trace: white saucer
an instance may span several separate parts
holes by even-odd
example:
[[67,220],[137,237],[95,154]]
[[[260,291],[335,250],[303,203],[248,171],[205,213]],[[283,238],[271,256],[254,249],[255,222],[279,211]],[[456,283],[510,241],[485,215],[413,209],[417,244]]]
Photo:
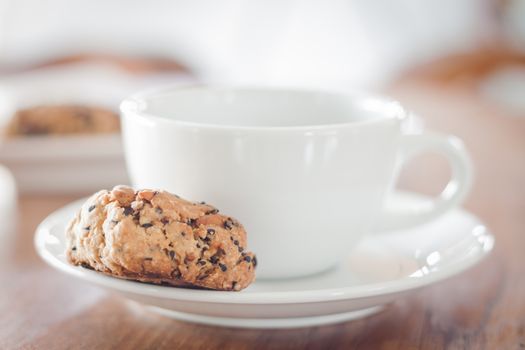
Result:
[[[35,245],[38,253],[49,265],[83,280],[96,284],[132,300],[145,304],[153,311],[181,320],[213,325],[250,328],[293,328],[341,322],[366,316],[380,310],[383,305],[404,296],[418,288],[430,285],[457,274],[476,264],[492,250],[495,239],[478,219],[464,210],[458,209],[432,223],[410,230],[387,233],[366,238],[337,269],[311,277],[276,281],[265,280],[257,281],[248,288],[240,292],[226,292],[185,289],[154,285],[112,278],[90,270],[69,265],[64,254],[65,247],[64,232],[67,223],[79,207],[82,201],[77,201],[53,213],[41,223],[36,232]],[[410,194],[400,193],[394,197],[398,205],[414,205],[425,198]]]

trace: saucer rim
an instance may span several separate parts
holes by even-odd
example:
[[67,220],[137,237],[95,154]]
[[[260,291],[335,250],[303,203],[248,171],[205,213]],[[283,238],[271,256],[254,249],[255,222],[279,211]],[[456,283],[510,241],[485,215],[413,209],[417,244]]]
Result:
[[[192,302],[198,302],[218,304],[289,304],[325,302],[368,298],[404,292],[416,289],[439,282],[456,275],[476,265],[487,257],[494,248],[495,238],[488,228],[475,216],[460,207],[452,211],[478,222],[485,230],[478,236],[484,240],[477,253],[466,256],[460,261],[444,269],[434,270],[422,276],[415,278],[403,278],[385,282],[364,284],[355,286],[313,290],[273,292],[269,291],[247,293],[243,292],[215,291],[177,288],[143,283],[107,276],[100,273],[66,263],[46,248],[46,238],[51,234],[53,226],[59,223],[64,224],[66,213],[73,213],[86,199],[80,199],[66,205],[49,214],[37,227],[34,238],[34,245],[37,253],[46,263],[60,271],[85,281],[116,291],[156,298]],[[407,196],[415,198],[425,198],[425,196],[402,191],[396,191],[396,195]]]

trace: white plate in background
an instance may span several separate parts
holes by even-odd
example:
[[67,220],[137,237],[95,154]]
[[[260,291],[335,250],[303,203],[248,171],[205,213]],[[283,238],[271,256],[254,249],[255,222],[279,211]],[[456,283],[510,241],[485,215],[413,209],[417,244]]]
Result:
[[16,238],[16,223],[18,222],[17,217],[17,193],[14,179],[10,171],[3,166],[0,166],[0,221],[3,225],[0,225],[0,264],[8,264],[10,256],[13,254],[13,248]]
[[105,188],[110,188],[117,184],[124,184],[129,183],[123,153],[120,134],[103,134],[99,135],[65,136],[41,136],[4,139],[0,140],[0,162],[6,166],[13,172],[18,187],[22,193],[38,193],[42,194],[65,193],[80,193],[93,192]]
[[525,117],[525,66],[516,65],[514,66],[510,65],[497,70],[484,79],[480,87],[483,97],[516,116],[521,117]]
[[[6,165],[14,175],[20,192],[52,194],[57,193],[84,193],[112,187],[117,184],[129,184],[119,132],[113,134],[58,135],[9,138],[0,136],[0,164]],[[187,84],[195,82],[189,75],[177,72],[171,73],[140,75],[129,74],[113,65],[105,63],[79,63],[42,69],[4,77],[0,85],[0,128],[5,125],[18,109],[44,104],[78,104],[104,107],[118,112],[118,105],[122,99],[146,86],[167,84]]]

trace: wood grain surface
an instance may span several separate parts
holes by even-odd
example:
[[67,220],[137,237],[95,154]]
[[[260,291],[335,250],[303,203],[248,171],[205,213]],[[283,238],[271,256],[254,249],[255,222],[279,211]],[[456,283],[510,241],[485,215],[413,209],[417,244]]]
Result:
[[[0,349],[318,349],[525,349],[525,117],[507,115],[498,107],[483,101],[474,89],[456,84],[447,87],[417,78],[405,78],[387,91],[399,99],[423,118],[429,128],[455,134],[463,138],[472,155],[477,172],[476,182],[471,195],[464,206],[484,220],[497,238],[495,252],[478,266],[454,278],[417,292],[408,298],[395,302],[380,313],[365,319],[331,326],[286,330],[242,330],[202,326],[176,321],[150,313],[91,285],[75,280],[48,267],[36,256],[32,243],[35,226],[51,211],[74,199],[74,197],[24,197],[20,199],[17,231],[0,242],[3,254],[0,258]],[[443,162],[431,159],[422,159],[404,172],[402,185],[426,193],[435,193],[447,179],[448,171]]]

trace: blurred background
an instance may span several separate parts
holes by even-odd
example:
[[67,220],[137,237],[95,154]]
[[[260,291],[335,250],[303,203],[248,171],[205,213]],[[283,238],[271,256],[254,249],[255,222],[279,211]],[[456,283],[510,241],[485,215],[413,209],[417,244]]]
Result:
[[[483,333],[472,331],[476,322],[460,313],[455,324],[452,311],[468,308],[481,318],[478,324],[485,325],[491,315],[496,318],[493,337],[513,339],[507,325],[522,309],[523,284],[517,284],[523,274],[522,252],[525,187],[525,26],[525,0],[335,0],[323,1],[159,0],[141,1],[119,0],[0,0],[0,221],[0,274],[4,282],[0,289],[0,348],[19,348],[40,338],[55,344],[58,338],[71,349],[79,346],[68,325],[78,328],[79,340],[88,328],[101,330],[111,339],[114,328],[142,329],[136,337],[145,335],[143,318],[136,318],[119,303],[101,301],[105,292],[85,284],[72,284],[67,276],[52,272],[37,256],[32,246],[36,226],[52,211],[94,191],[128,181],[119,132],[118,105],[123,98],[139,89],[168,84],[230,84],[299,87],[341,90],[369,90],[398,98],[427,128],[460,136],[471,154],[477,173],[474,188],[464,206],[487,223],[497,237],[496,254],[499,265],[493,261],[461,284],[456,278],[446,289],[432,290],[423,296],[424,302],[409,305],[404,317],[392,312],[392,332],[378,332],[378,336],[398,331],[397,321],[415,313],[414,308],[426,316],[414,320],[442,326],[447,345],[451,337]],[[427,194],[438,194],[450,175],[445,161],[430,155],[403,169],[399,186]],[[509,314],[476,309],[481,305],[508,305]],[[493,289],[483,295],[486,286],[506,285],[505,293]],[[357,333],[376,336],[373,328],[357,328]],[[502,299],[497,303],[486,297],[490,292]],[[433,301],[433,313],[421,307]],[[466,324],[466,331],[457,333],[457,324]],[[169,333],[173,328],[169,324],[159,328]],[[151,322],[150,331],[160,323]],[[522,335],[523,327],[513,329]]]
[[[0,0],[0,122],[3,130],[0,142],[0,160],[13,174],[21,194],[85,193],[128,181],[121,150],[117,112],[120,99],[135,91],[155,85],[205,83],[311,87],[321,89],[360,90],[365,89],[393,95],[425,118],[444,109],[439,94],[475,96],[487,106],[518,117],[525,115],[525,2],[518,0],[451,0],[431,1],[403,0],[388,2],[376,0],[330,1],[181,1],[155,0],[151,1],[49,0],[44,2],[31,0]],[[439,105],[441,109],[418,109],[418,101]],[[441,116],[430,123],[439,129]],[[415,183],[421,177],[413,175]],[[421,89],[422,84],[433,88]]]

